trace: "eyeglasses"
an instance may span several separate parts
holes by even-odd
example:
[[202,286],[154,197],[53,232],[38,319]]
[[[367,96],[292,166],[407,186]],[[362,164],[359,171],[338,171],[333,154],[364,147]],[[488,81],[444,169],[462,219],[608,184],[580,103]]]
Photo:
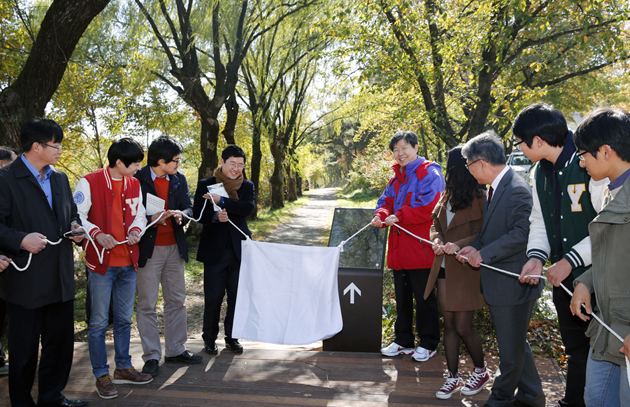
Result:
[[179,166],[181,159],[177,160],[176,159],[172,159],[171,162],[175,162],[177,166],[178,164]]
[[581,161],[584,162],[585,160],[585,158],[583,156],[588,152],[586,151],[579,153],[575,156]]
[[236,164],[236,163],[232,161],[229,161],[225,163],[231,168],[241,170],[244,168],[244,164]]
[[517,147],[518,146],[524,142],[524,140],[520,140],[522,141],[514,142],[513,147]]
[[470,163],[471,164],[466,163],[464,164],[467,169],[470,170],[470,167],[482,159],[477,159],[479,160],[476,160]]
[[40,143],[42,146],[47,147],[53,148],[58,151],[56,152],[60,152],[62,151],[62,147],[60,144],[57,148],[57,146],[50,145],[46,143]]

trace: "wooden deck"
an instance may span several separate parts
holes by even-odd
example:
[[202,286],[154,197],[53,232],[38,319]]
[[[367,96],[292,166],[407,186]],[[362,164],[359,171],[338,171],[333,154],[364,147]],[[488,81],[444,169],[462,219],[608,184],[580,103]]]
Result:
[[[91,371],[87,343],[75,343],[74,362],[70,379],[64,393],[67,397],[89,400],[91,407],[139,406],[216,406],[225,407],[248,406],[340,406],[363,407],[454,406],[482,406],[488,397],[490,385],[474,397],[464,397],[458,393],[448,400],[437,400],[434,394],[444,381],[445,360],[443,356],[438,356],[425,363],[414,362],[409,356],[386,358],[376,353],[327,352],[267,345],[243,341],[245,352],[241,355],[234,355],[224,350],[217,356],[205,354],[203,363],[190,366],[177,363],[162,363],[159,375],[149,385],[117,385],[119,397],[111,400],[101,400],[94,388],[95,379]],[[536,363],[544,385],[548,406],[556,406],[563,393],[563,382],[553,360],[537,358]],[[140,340],[133,340],[131,348],[134,366],[140,370],[142,366]],[[0,405],[9,405],[7,377],[0,378]],[[195,353],[202,349],[202,340],[190,340],[187,347]],[[469,359],[462,363],[461,371],[468,373],[473,368]],[[110,367],[113,364],[113,343],[108,343]],[[492,358],[487,363],[494,373],[498,359]]]

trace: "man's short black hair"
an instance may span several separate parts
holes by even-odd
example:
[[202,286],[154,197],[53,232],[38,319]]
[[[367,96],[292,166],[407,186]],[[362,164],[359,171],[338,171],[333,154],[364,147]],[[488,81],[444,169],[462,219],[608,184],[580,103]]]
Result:
[[221,158],[225,161],[226,161],[231,157],[243,157],[245,163],[247,160],[245,152],[238,146],[234,144],[230,144],[222,151]]
[[389,147],[392,152],[396,144],[404,138],[413,148],[418,144],[418,136],[414,132],[410,131],[399,131],[394,134],[389,143]]
[[513,134],[520,139],[529,147],[531,147],[535,136],[538,136],[548,144],[553,147],[564,147],[568,131],[569,131],[565,117],[561,111],[546,103],[536,103],[526,107],[520,111],[514,120],[512,127]]
[[61,143],[63,139],[63,131],[59,125],[54,121],[50,119],[38,118],[31,118],[22,126],[20,134],[20,144],[23,151],[28,152],[31,150],[33,143]]
[[8,147],[0,146],[0,161],[7,163],[11,162],[13,157],[14,151]]
[[604,145],[609,145],[623,161],[630,162],[630,113],[624,110],[615,108],[603,108],[597,110],[581,122],[575,131],[574,138],[575,143],[578,149],[591,153],[595,158],[600,148]]
[[157,167],[159,159],[164,159],[165,163],[169,163],[174,160],[172,159],[183,152],[183,147],[178,141],[171,137],[166,135],[161,135],[150,144],[148,151],[147,164],[151,167]]
[[140,162],[144,159],[144,152],[142,147],[138,142],[131,138],[123,138],[115,141],[110,147],[107,154],[110,169],[111,168],[115,167],[118,159],[127,167],[133,163]]

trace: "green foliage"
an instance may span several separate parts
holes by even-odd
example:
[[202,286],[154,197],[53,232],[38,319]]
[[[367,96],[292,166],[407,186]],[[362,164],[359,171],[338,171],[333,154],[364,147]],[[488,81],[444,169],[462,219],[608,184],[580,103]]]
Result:
[[[604,73],[589,74],[628,57],[626,22],[628,18],[628,2],[581,1],[567,0],[552,2],[499,1],[483,0],[474,2],[387,0],[376,2],[366,0],[348,4],[342,2],[333,20],[339,23],[337,34],[344,41],[339,49],[340,56],[349,57],[361,68],[359,80],[364,92],[378,98],[379,94],[391,91],[400,96],[389,109],[411,113],[433,138],[440,138],[451,147],[488,127],[494,127],[502,136],[507,134],[513,117],[525,105],[549,96],[559,108],[591,109],[593,99],[578,86],[586,82],[576,78],[588,75],[598,88],[607,87],[614,79]],[[571,94],[580,93],[578,105]]]

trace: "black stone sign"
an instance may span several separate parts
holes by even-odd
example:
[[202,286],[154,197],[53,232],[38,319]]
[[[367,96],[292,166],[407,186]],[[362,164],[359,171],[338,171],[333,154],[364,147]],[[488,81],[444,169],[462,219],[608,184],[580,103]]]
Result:
[[[344,250],[341,254],[338,275],[338,286],[344,327],[341,332],[329,339],[323,341],[323,351],[378,352],[381,346],[382,277],[387,233],[387,229],[370,226],[344,245]],[[374,210],[367,208],[336,208],[328,246],[333,247],[350,237],[370,222],[374,215]]]
[[[386,244],[387,240],[387,228],[377,228],[370,226],[360,233],[344,245],[344,251],[340,254],[339,268],[352,268],[369,269],[382,271]],[[370,222],[374,216],[374,209],[366,208],[336,208],[335,211],[328,246],[332,248],[350,237]]]

